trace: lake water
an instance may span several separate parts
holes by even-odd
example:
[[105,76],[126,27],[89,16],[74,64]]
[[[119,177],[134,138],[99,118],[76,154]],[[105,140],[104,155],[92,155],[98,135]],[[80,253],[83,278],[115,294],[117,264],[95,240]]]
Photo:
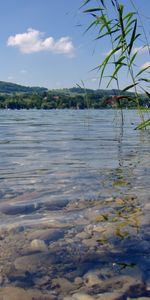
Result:
[[[24,288],[42,293],[39,299],[80,299],[82,294],[91,295],[92,299],[105,299],[106,293],[120,292],[124,298],[112,298],[115,299],[128,299],[141,296],[149,297],[150,277],[149,201],[150,197],[150,162],[149,158],[150,140],[150,130],[142,131],[134,130],[140,119],[136,111],[124,110],[124,123],[122,127],[120,112],[116,110],[53,110],[49,111],[39,110],[20,111],[0,110],[0,240],[1,252],[0,256],[1,268],[0,284],[4,298],[8,286],[12,288]],[[88,275],[95,279],[96,288],[91,284]],[[119,289],[117,285],[118,276],[120,279]],[[43,292],[45,296],[50,298],[42,298]],[[77,293],[80,296],[71,296]]]

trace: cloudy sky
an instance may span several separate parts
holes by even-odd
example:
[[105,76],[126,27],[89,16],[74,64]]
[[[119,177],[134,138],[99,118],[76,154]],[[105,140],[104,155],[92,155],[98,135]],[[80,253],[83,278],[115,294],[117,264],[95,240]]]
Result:
[[[84,0],[1,0],[0,21],[0,80],[13,82],[30,86],[43,86],[51,89],[56,88],[71,87],[81,83],[82,80],[86,87],[94,88],[98,88],[99,80],[99,73],[96,71],[91,71],[103,60],[105,56],[111,49],[107,41],[94,41],[94,32],[83,34],[90,21],[90,18],[86,17],[79,8]],[[143,21],[148,38],[150,38],[150,0],[134,0],[142,16]],[[150,60],[146,48],[142,49],[142,42],[136,45],[136,48],[140,49],[140,54],[138,60],[139,67],[150,64]],[[122,84],[128,79],[123,76],[120,78]],[[106,80],[104,79],[102,84],[102,88],[106,87]],[[128,10],[127,4],[129,1],[122,0]]]

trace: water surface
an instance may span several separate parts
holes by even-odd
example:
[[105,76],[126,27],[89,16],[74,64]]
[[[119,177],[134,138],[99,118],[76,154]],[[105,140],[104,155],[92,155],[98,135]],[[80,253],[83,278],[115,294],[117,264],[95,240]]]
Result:
[[[87,250],[98,258],[86,265],[81,263],[80,272],[72,277],[85,276],[88,270],[94,270],[101,265],[103,270],[107,267],[109,271],[118,274],[126,273],[136,277],[140,269],[142,280],[147,281],[149,277],[149,254],[148,216],[150,192],[149,182],[150,172],[149,150],[150,146],[150,131],[138,131],[134,129],[139,122],[139,115],[134,111],[124,111],[124,126],[121,125],[120,111],[110,110],[53,110],[49,111],[39,110],[20,111],[0,110],[0,227],[4,230],[12,228],[22,228],[15,232],[15,237],[18,244],[19,258],[26,254],[24,248],[29,246],[36,235],[32,235],[35,230],[58,228],[61,232],[57,240],[53,239],[45,240],[50,251],[56,247],[57,251],[61,254],[62,259],[52,266],[60,265],[56,273],[58,278],[61,265],[61,277],[66,276],[66,272],[71,272],[71,263],[73,252],[75,262],[80,251],[79,256],[84,256]],[[78,238],[80,232],[95,236],[101,227],[105,229],[105,236],[96,236],[94,241],[83,234],[84,238]],[[22,241],[25,246],[20,246],[17,236],[20,232]],[[99,247],[105,252],[105,257],[100,259]],[[71,247],[65,259],[64,252],[64,247]],[[17,259],[12,248],[10,255],[12,260]],[[108,228],[115,226],[114,232],[108,234]],[[105,246],[108,250],[108,246],[113,247],[107,255]],[[57,299],[63,299],[60,291],[57,295]],[[34,277],[35,270],[31,270],[30,275]],[[114,254],[117,247],[118,255]],[[51,284],[47,289],[53,289]],[[89,244],[84,241],[90,239]],[[11,243],[8,238],[7,245]],[[135,248],[137,253],[134,258]],[[46,275],[41,273],[41,278]],[[78,243],[80,249],[76,249]]]

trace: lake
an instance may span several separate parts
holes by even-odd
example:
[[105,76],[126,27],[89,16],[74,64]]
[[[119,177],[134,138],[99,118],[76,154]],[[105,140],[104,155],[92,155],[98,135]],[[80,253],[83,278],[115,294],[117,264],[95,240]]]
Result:
[[149,154],[150,144],[150,130],[140,131],[133,129],[140,123],[140,118],[137,112],[132,110],[124,110],[124,123],[122,127],[120,111],[114,110],[22,110],[18,111],[0,110],[0,117],[0,261],[0,287],[0,297],[14,300],[17,294],[19,299],[85,300],[96,299],[131,299],[141,297],[150,298],[150,238],[149,234],[150,164]]

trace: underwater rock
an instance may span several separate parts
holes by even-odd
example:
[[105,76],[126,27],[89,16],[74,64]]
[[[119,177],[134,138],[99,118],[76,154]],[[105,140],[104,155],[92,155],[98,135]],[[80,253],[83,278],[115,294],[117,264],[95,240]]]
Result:
[[150,297],[140,297],[136,298],[128,298],[128,300],[149,300],[150,298]]
[[34,239],[34,241],[33,239],[30,245],[32,250],[35,251],[44,251],[42,252],[47,251],[48,248],[47,247],[46,243],[42,240],[38,239]]
[[125,295],[123,294],[112,292],[114,293],[104,293],[98,296],[99,297],[95,299],[99,300],[126,300],[127,299]]
[[150,298],[150,297],[141,297],[137,298],[127,298],[130,300],[130,299],[133,300],[149,300]]
[[4,213],[2,214],[11,215],[26,214],[30,214],[32,213],[38,209],[39,209],[39,207],[34,205],[35,204],[29,204],[25,205],[9,205],[1,206],[0,208],[0,212]]
[[82,243],[86,246],[91,248],[97,246],[98,245],[97,241],[94,240],[96,239],[91,238],[90,239],[86,239],[82,240]]
[[52,287],[58,289],[56,288],[60,289],[61,293],[65,293],[65,294],[71,291],[76,290],[76,285],[65,278],[54,278],[52,281]]
[[52,295],[49,294],[51,293],[45,293],[41,292],[38,290],[34,289],[30,289],[26,290],[22,288],[14,287],[5,287],[0,290],[0,300],[34,300],[32,299],[41,300],[56,300],[56,297]]
[[86,286],[91,287],[98,284],[101,284],[102,282],[97,275],[93,272],[89,272],[85,274],[84,277],[84,282]]
[[28,234],[28,238],[32,240],[37,239],[42,240],[46,243],[49,243],[51,241],[55,241],[59,240],[59,239],[64,237],[64,230],[62,229],[54,229],[50,228],[48,229],[40,229],[32,231],[29,233]]
[[16,225],[18,226],[11,224],[8,226],[8,230],[9,234],[14,234],[12,235],[17,234],[18,234],[25,231],[25,227],[21,225]]
[[51,264],[56,263],[57,259],[57,257],[53,255],[49,254],[45,254],[43,255],[42,253],[38,253],[36,254],[32,254],[24,256],[22,256],[16,259],[14,263],[15,268],[18,270],[33,272],[39,271],[39,268],[42,267],[49,267]]
[[3,283],[3,276],[0,275],[0,287]]
[[[75,293],[77,294],[73,294],[72,299],[73,300],[93,300],[96,299],[91,296],[87,294],[81,293]],[[62,299],[65,300],[69,300],[67,299]]]
[[131,277],[132,276],[121,275],[123,276],[115,276],[109,279],[104,281],[102,285],[103,290],[108,291],[114,291],[123,293],[130,297],[134,297],[135,293],[137,296],[143,295],[142,294],[145,290],[145,284],[140,279]]
[[77,277],[74,279],[74,283],[77,285],[81,285],[83,283],[83,279],[81,277]]
[[49,281],[50,283],[50,277],[48,276],[43,276],[39,278],[36,278],[35,277],[34,282],[36,286],[40,286],[40,287],[48,283]]
[[86,233],[88,232],[83,231],[78,233],[77,233],[75,237],[81,239],[89,239],[90,238],[90,234]]
[[44,205],[44,209],[47,210],[53,211],[58,210],[60,210],[67,206],[67,205],[69,202],[70,201],[66,199],[60,200],[58,200],[54,199],[56,200],[52,199],[54,200],[50,202],[45,202]]

